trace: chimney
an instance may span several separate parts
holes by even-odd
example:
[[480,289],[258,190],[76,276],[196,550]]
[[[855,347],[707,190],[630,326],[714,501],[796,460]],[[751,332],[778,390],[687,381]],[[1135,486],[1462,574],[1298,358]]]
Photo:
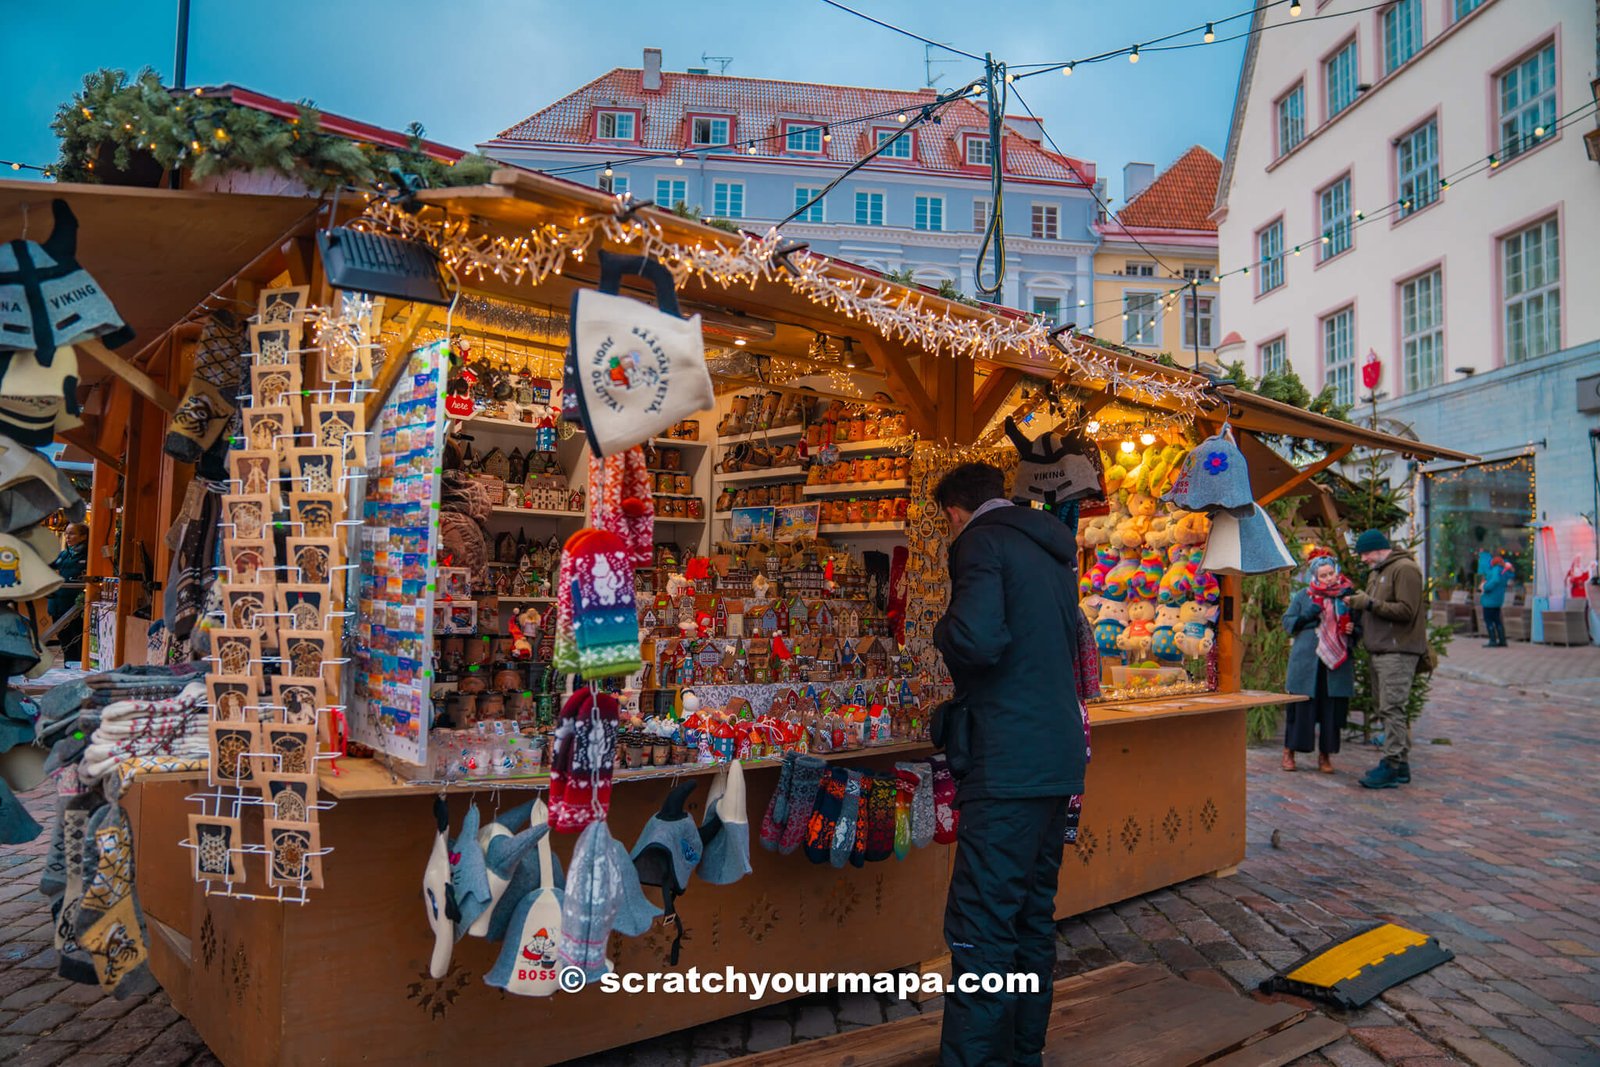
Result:
[[1126,163],[1123,169],[1124,187],[1123,200],[1124,204],[1131,201],[1153,183],[1155,176],[1155,164],[1136,162]]
[[662,87],[662,50],[658,48],[644,48],[643,53],[643,62],[641,76],[641,88],[645,91],[659,91]]
[[1006,116],[1004,121],[1008,128],[1032,143],[1042,145],[1044,136],[1042,124],[1038,119],[1031,117]]

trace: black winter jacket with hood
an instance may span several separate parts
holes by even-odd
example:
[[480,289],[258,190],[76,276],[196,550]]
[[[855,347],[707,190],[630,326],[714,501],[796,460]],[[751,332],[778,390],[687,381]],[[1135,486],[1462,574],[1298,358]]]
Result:
[[1006,505],[973,518],[949,548],[952,595],[947,612],[934,629],[934,640],[970,710],[973,769],[959,784],[958,799],[1054,797],[1083,792],[1085,748],[1073,668],[1078,620],[1075,543],[1066,526],[1041,510]]

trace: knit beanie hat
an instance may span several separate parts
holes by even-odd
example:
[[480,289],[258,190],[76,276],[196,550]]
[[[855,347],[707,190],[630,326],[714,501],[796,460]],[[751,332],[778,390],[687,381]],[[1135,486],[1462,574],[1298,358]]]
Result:
[[1013,482],[1012,499],[1024,503],[1040,502],[1052,508],[1076,501],[1103,503],[1105,499],[1102,465],[1098,449],[1085,433],[1078,431],[1068,434],[1049,432],[1030,442],[1009,415],[1004,422],[1005,433],[1017,450],[1020,458]]
[[1247,575],[1264,574],[1294,568],[1295,562],[1270,516],[1259,504],[1252,504],[1242,517],[1225,511],[1215,514],[1201,565],[1202,570],[1212,573]]
[[591,528],[617,533],[627,545],[633,566],[647,566],[652,562],[654,534],[654,500],[651,475],[642,446],[635,447],[603,457],[591,454],[588,477],[588,496]]
[[1204,440],[1187,455],[1173,486],[1160,498],[1188,511],[1249,508],[1253,502],[1247,465],[1234,439],[1232,427],[1225,422],[1219,433]]
[[728,885],[751,873],[749,831],[746,807],[746,793],[742,765],[734,759],[714,781],[699,832],[702,844],[702,859],[698,867],[701,880],[714,885]]
[[[537,852],[529,851],[515,864],[509,884],[492,911],[487,933],[488,940],[500,941],[505,937],[513,915],[525,897],[544,886],[541,881],[541,864]],[[530,811],[530,829],[534,834],[535,847],[549,831],[548,809],[543,800],[535,800]],[[551,888],[561,889],[564,885],[564,873],[560,858],[552,853],[550,859],[552,878]]]
[[236,398],[248,373],[249,361],[246,324],[227,311],[216,311],[203,324],[194,353],[194,370],[170,426],[163,446],[167,454],[182,462],[195,462],[216,443],[236,410]]
[[1356,539],[1353,550],[1359,555],[1364,553],[1384,550],[1392,547],[1390,540],[1383,531],[1376,529],[1369,529],[1362,532]]
[[557,952],[560,969],[577,966],[588,980],[595,980],[608,972],[605,950],[622,898],[622,873],[604,820],[597,820],[582,831],[574,847],[563,901],[561,931]]
[[550,824],[553,831],[565,833],[577,832],[594,820],[605,818],[608,811],[617,743],[619,707],[616,697],[608,693],[595,694],[586,687],[575,692],[564,705],[557,731],[555,762],[552,766],[550,792]]
[[100,988],[120,999],[152,992],[159,986],[149,970],[146,930],[135,887],[133,836],[128,820],[119,803],[110,803],[103,808],[90,820],[83,862],[83,896],[77,912],[74,930],[77,942],[91,957]]
[[783,829],[778,848],[780,854],[791,854],[808,840],[815,807],[823,781],[828,771],[828,764],[818,756],[799,755],[794,762]]
[[958,812],[954,808],[956,785],[946,758],[942,753],[929,757],[928,762],[932,768],[935,823],[933,838],[936,843],[947,844],[955,842],[957,835]]
[[82,339],[99,337],[113,349],[134,338],[133,331],[124,323],[108,296],[76,259],[78,223],[66,199],[52,199],[53,231],[43,243],[15,240],[0,245],[0,351],[34,350],[48,352]]
[[925,847],[933,841],[936,825],[936,808],[934,796],[933,766],[924,761],[912,762],[899,762],[894,765],[898,773],[911,775],[916,781],[912,802],[911,821],[911,844],[919,848]]
[[642,886],[658,886],[662,888],[664,917],[672,919],[676,930],[668,961],[675,966],[678,961],[683,933],[682,923],[676,909],[676,897],[685,890],[689,878],[701,858],[701,843],[697,829],[683,808],[684,802],[698,784],[692,780],[682,783],[669,792],[660,809],[646,824],[630,855]]
[[559,989],[557,955],[561,934],[564,892],[555,886],[555,875],[549,836],[543,835],[537,845],[540,888],[522,897],[511,914],[500,953],[494,966],[485,976],[486,983],[517,995],[530,996],[551,996]]
[[433,845],[423,875],[423,899],[428,923],[435,936],[434,948],[430,959],[429,974],[434,979],[443,978],[449,969],[454,939],[455,918],[458,914],[451,891],[451,866],[448,839],[449,816],[444,797],[439,795],[433,804],[436,829]]

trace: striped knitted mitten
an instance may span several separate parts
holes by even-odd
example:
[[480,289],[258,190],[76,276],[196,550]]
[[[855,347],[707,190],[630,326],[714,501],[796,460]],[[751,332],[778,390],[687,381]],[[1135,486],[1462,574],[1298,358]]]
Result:
[[933,786],[933,768],[925,761],[903,762],[895,764],[897,771],[911,774],[916,780],[911,816],[911,844],[919,849],[930,844],[934,836],[936,820]]
[[956,784],[948,766],[948,762],[944,754],[936,754],[928,759],[933,769],[933,786],[935,813],[934,841],[943,844],[955,843],[957,835],[958,813],[954,807]]

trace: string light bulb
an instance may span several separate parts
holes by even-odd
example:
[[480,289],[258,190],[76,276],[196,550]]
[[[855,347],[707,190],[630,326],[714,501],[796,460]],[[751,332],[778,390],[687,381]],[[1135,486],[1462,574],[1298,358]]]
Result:
[[13,171],[20,171],[22,168],[22,164],[19,162],[12,162],[10,166]]
[[757,152],[757,143],[753,140],[749,142],[747,150],[748,154],[754,156]]
[[827,143],[831,142],[832,138],[831,130],[827,124],[822,127],[822,138],[823,142]]
[[680,167],[684,165],[684,160],[682,154],[675,155],[674,165]]
[[1006,84],[1012,84],[1015,80],[1015,74],[1008,72],[1005,77]]
[[1140,56],[1139,47],[1137,44],[1133,46],[1129,56],[1129,60],[1130,64],[1135,64],[1139,62]]
[[1139,439],[1140,443],[1147,447],[1156,443],[1156,435],[1147,429],[1142,432]]
[[1086,425],[1087,432],[1091,435],[1097,434],[1101,428],[1101,423],[1096,419],[1091,419]]
[[1291,18],[1298,18],[1302,12],[1302,5],[1300,0],[1291,0],[1289,8],[1289,14]]
[[1543,137],[1547,129],[1542,124],[1535,127],[1534,131],[1534,135],[1536,138]]
[[908,121],[908,116],[903,110],[896,116],[898,122],[903,124]]
[[1062,72],[1064,76],[1070,77],[1073,73],[1075,66],[1075,61],[1070,61],[1064,66]]
[[1205,29],[1202,40],[1206,43],[1213,43],[1215,40],[1214,24],[1209,22],[1205,24]]
[[608,161],[602,173],[606,177],[612,177],[614,173],[613,169],[610,163]]
[[1496,169],[1500,165],[1500,161],[1496,155],[1491,153],[1488,158],[1490,169]]
[[1134,452],[1136,447],[1133,440],[1129,439],[1123,439],[1120,444],[1120,451],[1124,454],[1130,454]]

